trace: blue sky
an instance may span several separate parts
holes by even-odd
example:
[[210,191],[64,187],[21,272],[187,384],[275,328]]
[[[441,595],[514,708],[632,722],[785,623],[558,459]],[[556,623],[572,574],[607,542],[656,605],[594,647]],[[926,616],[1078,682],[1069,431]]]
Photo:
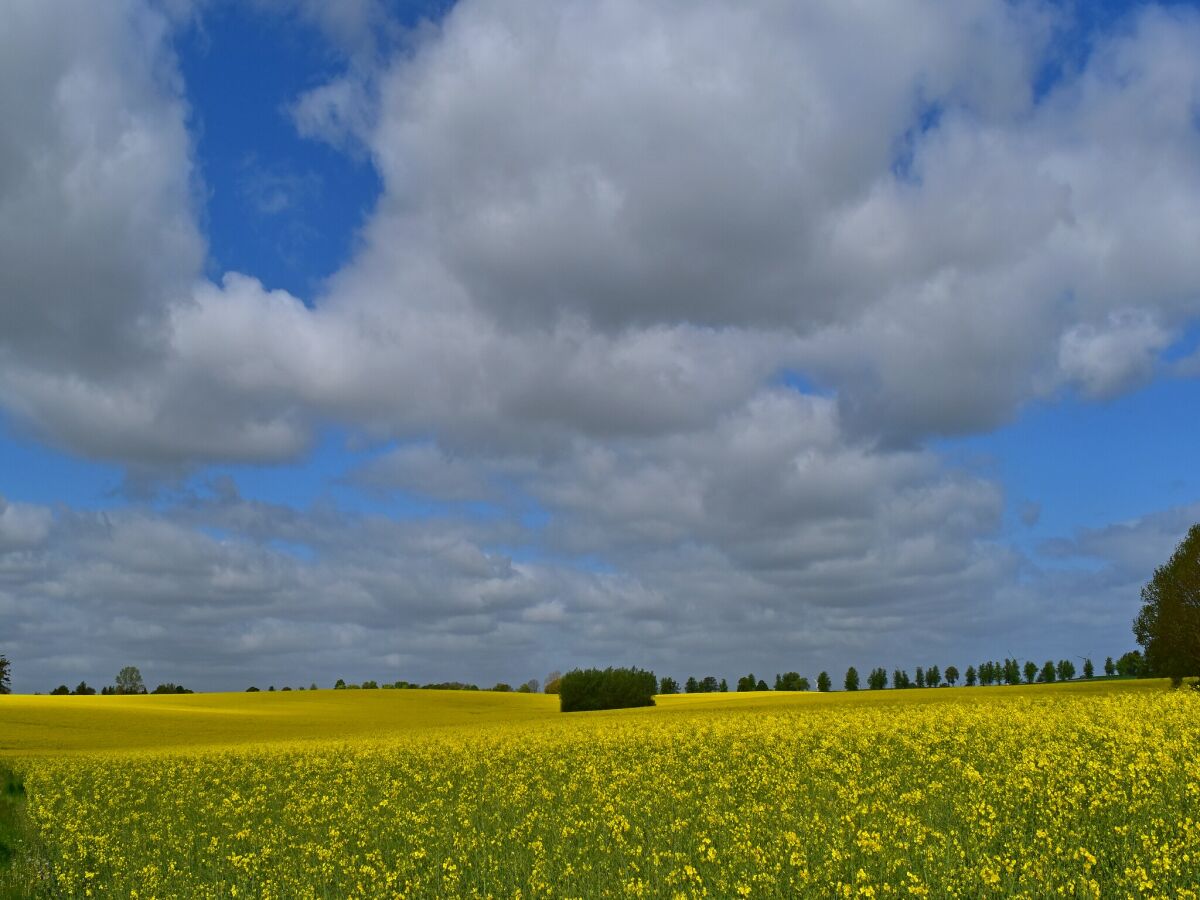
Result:
[[[632,661],[675,673],[965,662],[997,637],[1026,656],[1128,650],[1137,589],[1200,510],[1195,464],[1200,281],[1191,249],[1200,210],[1196,4],[974,4],[839,17],[820,3],[803,15],[697,5],[678,20],[629,4],[521,13],[489,4],[279,3],[79,9],[76,29],[59,35],[32,3],[8,38],[41,54],[8,54],[4,78],[29,90],[0,94],[18,141],[0,145],[0,239],[10,273],[0,292],[0,574],[0,611],[11,619],[19,690],[102,673],[133,656],[163,679],[234,688],[241,681],[355,677],[518,681],[575,663]],[[183,651],[161,634],[191,634]]]

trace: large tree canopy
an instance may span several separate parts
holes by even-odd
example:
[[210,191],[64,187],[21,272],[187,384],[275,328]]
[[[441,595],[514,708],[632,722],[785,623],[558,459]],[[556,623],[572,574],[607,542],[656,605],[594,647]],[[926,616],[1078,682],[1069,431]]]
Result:
[[1145,668],[1149,674],[1170,677],[1178,684],[1183,677],[1200,674],[1200,523],[1193,526],[1167,563],[1157,569],[1141,594],[1143,605],[1132,627],[1137,640],[1144,650]]

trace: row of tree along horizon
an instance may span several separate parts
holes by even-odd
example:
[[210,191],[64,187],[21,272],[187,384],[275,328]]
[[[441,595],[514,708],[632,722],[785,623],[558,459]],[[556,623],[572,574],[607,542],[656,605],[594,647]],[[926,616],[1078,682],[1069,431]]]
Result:
[[[943,671],[936,665],[915,668],[915,677],[910,677],[907,670],[896,669],[890,674],[882,667],[871,670],[865,678],[865,688],[871,690],[940,687],[954,687],[961,680],[966,687],[1008,684],[1050,683],[1076,679],[1077,670],[1071,660],[1048,660],[1040,666],[1032,661],[1021,662],[1015,658],[997,662],[984,662],[977,667],[969,665],[963,674],[952,664]],[[809,691],[813,686],[809,679],[796,672],[776,674],[773,686],[751,674],[738,678],[735,692],[764,691]],[[729,690],[727,681],[710,675],[700,679],[690,676],[682,686],[670,676],[660,678],[658,694],[725,692]],[[1115,661],[1110,656],[1104,661],[1104,676],[1138,677],[1146,674],[1141,651],[1130,651]],[[856,667],[850,666],[843,679],[842,689],[855,692],[864,686],[863,679]],[[815,687],[820,692],[833,691],[833,679],[823,670],[816,678]],[[1095,677],[1094,665],[1090,659],[1083,659],[1082,678],[1089,679]]]
[[[1021,662],[1015,658],[969,666],[962,674],[953,664],[942,670],[936,665],[917,667],[912,678],[904,669],[895,669],[890,674],[882,667],[873,669],[863,678],[854,666],[848,669],[842,682],[842,690],[853,691],[865,688],[869,690],[938,687],[954,687],[961,681],[966,686],[1032,683],[1047,683],[1076,679],[1076,668],[1070,660],[1047,661],[1040,666],[1032,661]],[[560,672],[554,671],[547,676],[544,685],[535,678],[516,686],[503,682],[484,689],[473,683],[456,681],[421,683],[405,681],[347,683],[344,679],[337,679],[333,690],[452,690],[559,694]],[[82,681],[73,689],[63,684],[50,691],[50,695],[94,695],[191,694],[192,690],[174,683],[162,683],[149,692],[137,667],[127,665],[119,672],[114,684],[98,689]],[[735,682],[734,692],[763,691],[830,691],[834,689],[833,678],[823,670],[813,682],[796,672],[776,673],[773,684],[750,673]],[[688,677],[682,685],[671,676],[662,676],[657,685],[659,695],[729,692],[727,679],[709,675],[701,678]],[[1142,653],[1134,649],[1114,661],[1111,656],[1106,659],[1103,668],[1104,676],[1138,677],[1149,674]],[[0,693],[8,693],[8,660],[1,657],[4,663],[0,671]],[[1095,674],[1092,660],[1083,659],[1082,678],[1093,678]],[[260,688],[251,685],[246,692],[260,692]],[[312,683],[308,690],[319,690],[317,683]],[[291,686],[283,686],[280,691],[293,691]],[[267,690],[273,693],[277,689],[272,685]],[[302,685],[294,690],[307,690]]]

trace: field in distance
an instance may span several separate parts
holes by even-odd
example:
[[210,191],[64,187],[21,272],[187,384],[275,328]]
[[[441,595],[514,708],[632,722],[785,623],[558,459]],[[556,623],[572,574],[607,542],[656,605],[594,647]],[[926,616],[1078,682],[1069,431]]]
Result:
[[127,697],[0,697],[0,761],[18,772],[27,792],[21,811],[32,842],[0,878],[0,888],[50,896],[454,897],[609,896],[842,896],[1125,895],[1189,896],[1199,878],[1200,694],[1149,680],[1020,687],[811,694],[719,694],[660,697],[656,708],[563,716],[554,697],[481,692],[357,691]]

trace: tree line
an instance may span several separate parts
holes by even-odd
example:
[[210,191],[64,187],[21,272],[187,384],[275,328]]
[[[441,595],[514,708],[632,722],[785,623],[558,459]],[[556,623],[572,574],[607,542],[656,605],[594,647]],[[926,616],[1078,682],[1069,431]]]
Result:
[[[965,687],[1041,683],[1074,680],[1077,676],[1076,666],[1070,659],[1048,660],[1040,665],[1032,661],[1022,662],[1015,658],[969,665],[963,673],[954,665],[947,665],[944,670],[937,665],[916,668],[912,677],[906,669],[894,669],[890,674],[883,666],[873,669],[866,675],[865,686],[868,690],[954,687],[961,681]],[[809,679],[797,672],[775,673],[773,685],[751,673],[736,680],[735,692],[764,691],[810,691],[813,686]],[[702,678],[689,677],[682,687],[676,679],[667,675],[659,680],[658,694],[728,692],[729,688],[727,681],[710,675]],[[1104,663],[1104,676],[1139,677],[1148,674],[1142,653],[1135,650],[1125,654],[1115,661],[1109,656]],[[857,668],[851,665],[846,672],[842,684],[844,690],[855,691],[863,688],[864,682]],[[817,692],[833,691],[833,679],[825,670],[816,676],[815,685]],[[1086,680],[1095,677],[1095,667],[1090,659],[1083,659],[1082,676]]]

